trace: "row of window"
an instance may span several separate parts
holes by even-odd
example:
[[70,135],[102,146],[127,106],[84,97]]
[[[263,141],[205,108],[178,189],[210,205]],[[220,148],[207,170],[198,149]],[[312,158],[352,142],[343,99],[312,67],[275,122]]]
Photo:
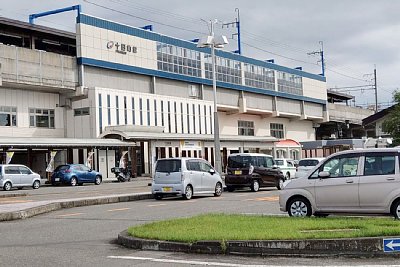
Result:
[[[158,42],[157,45],[157,60],[158,70],[181,74],[196,77],[201,77],[201,53],[197,51]],[[261,66],[245,63],[244,70],[245,79],[244,84],[247,86],[271,90],[275,90],[275,71]],[[242,69],[240,61],[225,58],[216,56],[216,81],[242,85],[242,77],[241,73]],[[299,95],[303,95],[302,84],[302,77],[294,74],[278,71],[277,83],[278,91]],[[212,59],[210,54],[204,54],[204,62],[205,78],[212,79]]]
[[[103,127],[103,108],[107,109],[107,126],[112,125],[112,112],[115,112],[116,125],[126,125],[157,126],[161,126],[165,127],[165,131],[171,133],[186,133],[213,134],[212,123],[212,106],[208,105],[194,104],[178,102],[174,101],[149,99],[123,96],[123,121],[120,120],[120,115],[119,96],[115,96],[116,108],[111,108],[111,95],[106,95],[106,107],[103,106],[102,97],[100,93],[98,97],[99,105],[99,129],[101,134]],[[130,113],[131,121],[128,121],[128,112]]]
[[[29,108],[29,116],[30,120],[29,127],[54,128],[55,126],[55,114],[53,109],[39,109]],[[0,126],[4,126],[17,127],[17,107],[0,106]]]
[[[252,121],[238,121],[238,135],[245,136],[254,136],[254,122]],[[284,128],[283,124],[275,123],[270,123],[270,135],[273,137],[280,139],[284,139]]]
[[[323,171],[330,173],[330,178],[350,177],[358,175],[358,168],[361,155],[352,155],[348,155],[340,156],[332,158],[325,163],[317,170],[312,174],[311,178],[317,178],[319,173]],[[366,153],[364,157],[364,167],[363,174],[364,176],[377,175],[390,175],[395,174],[395,161],[396,155],[393,153]]]

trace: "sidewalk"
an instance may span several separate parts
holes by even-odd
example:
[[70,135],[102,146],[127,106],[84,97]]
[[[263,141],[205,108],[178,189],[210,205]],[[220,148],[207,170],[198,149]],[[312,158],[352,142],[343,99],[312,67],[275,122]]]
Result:
[[[88,187],[77,187],[82,189],[78,191],[71,187],[61,187],[57,190],[67,190],[70,192],[55,192],[51,191],[47,193],[43,193],[44,196],[55,195],[56,199],[38,200],[31,200],[40,195],[40,188],[34,191],[30,190],[25,190],[22,192],[18,190],[14,190],[10,192],[1,191],[0,199],[8,199],[12,202],[15,201],[15,203],[5,204],[0,204],[0,221],[9,221],[28,218],[41,214],[65,208],[70,208],[84,206],[96,205],[149,199],[153,197],[147,188],[147,183],[152,181],[147,177],[139,177],[131,180],[131,182],[123,183],[118,183],[116,178],[112,178],[104,179],[104,183],[109,184],[104,190],[98,193],[98,186]],[[71,192],[75,194],[85,193],[89,194],[93,192],[92,196],[63,198],[62,195],[67,195]],[[130,193],[113,192],[116,191],[128,191],[137,191]],[[45,185],[46,190],[51,190],[51,185]],[[20,200],[17,198],[31,198],[28,200]],[[112,182],[116,182],[115,186],[110,184]],[[102,195],[93,196],[96,193]]]

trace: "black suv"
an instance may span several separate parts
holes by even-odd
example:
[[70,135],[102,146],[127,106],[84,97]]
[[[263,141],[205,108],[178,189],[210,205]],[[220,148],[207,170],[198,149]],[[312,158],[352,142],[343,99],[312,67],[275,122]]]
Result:
[[225,183],[229,192],[233,191],[237,188],[246,187],[250,187],[253,192],[258,191],[260,187],[269,187],[273,186],[278,188],[279,190],[283,188],[283,184],[285,180],[283,173],[276,166],[272,157],[273,156],[257,153],[239,153],[235,154],[232,154],[228,157],[227,174],[225,178]]

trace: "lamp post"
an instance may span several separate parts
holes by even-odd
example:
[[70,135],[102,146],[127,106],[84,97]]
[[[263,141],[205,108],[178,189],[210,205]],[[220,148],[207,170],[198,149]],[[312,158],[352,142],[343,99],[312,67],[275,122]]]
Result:
[[214,167],[218,173],[222,174],[222,168],[220,147],[219,126],[217,106],[216,78],[216,65],[215,48],[223,48],[224,44],[228,44],[227,38],[224,36],[215,36],[214,31],[214,24],[219,21],[215,20],[210,22],[210,35],[200,39],[197,46],[200,47],[211,47],[212,69],[213,89],[214,123]]

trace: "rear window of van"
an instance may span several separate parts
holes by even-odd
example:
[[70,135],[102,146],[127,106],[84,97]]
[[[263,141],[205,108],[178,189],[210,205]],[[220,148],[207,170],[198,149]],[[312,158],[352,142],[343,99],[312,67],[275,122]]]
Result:
[[2,173],[2,166],[0,166],[0,176]]
[[300,160],[299,165],[300,166],[316,166],[319,162],[318,160],[308,159],[306,160]]
[[176,172],[180,172],[181,170],[181,160],[173,159],[171,160],[161,160],[157,161],[156,168],[155,172],[169,173]]

